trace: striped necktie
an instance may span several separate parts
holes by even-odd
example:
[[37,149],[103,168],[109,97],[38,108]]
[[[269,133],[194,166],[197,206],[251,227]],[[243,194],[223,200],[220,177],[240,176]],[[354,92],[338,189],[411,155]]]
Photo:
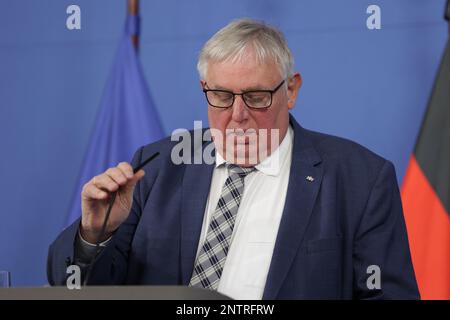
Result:
[[224,184],[219,201],[211,219],[205,241],[201,249],[198,254],[190,282],[190,286],[217,290],[225,262],[231,242],[231,237],[233,232],[236,216],[241,200],[244,188],[244,177],[256,169],[253,167],[241,167],[231,164],[227,164],[229,175]]

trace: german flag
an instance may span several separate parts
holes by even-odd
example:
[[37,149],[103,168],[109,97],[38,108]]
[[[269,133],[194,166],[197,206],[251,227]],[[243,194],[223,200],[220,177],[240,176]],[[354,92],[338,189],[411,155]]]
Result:
[[[450,299],[450,93],[450,49],[448,40],[444,54],[417,142],[409,163],[402,187],[402,198],[413,263],[420,292],[422,299]],[[450,12],[450,0],[447,4],[446,20],[449,20]]]

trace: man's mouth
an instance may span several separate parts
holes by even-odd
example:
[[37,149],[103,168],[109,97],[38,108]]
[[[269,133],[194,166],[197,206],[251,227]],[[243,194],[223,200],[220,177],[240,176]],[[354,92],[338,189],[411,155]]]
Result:
[[227,140],[232,141],[236,144],[248,144],[252,141],[256,141],[257,137],[255,132],[249,132],[251,133],[243,132],[239,130],[239,131],[227,133]]

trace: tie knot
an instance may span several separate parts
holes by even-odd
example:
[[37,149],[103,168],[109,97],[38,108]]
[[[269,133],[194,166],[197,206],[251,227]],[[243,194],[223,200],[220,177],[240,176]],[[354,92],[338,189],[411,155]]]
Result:
[[245,176],[252,172],[256,170],[256,168],[254,167],[241,167],[237,165],[233,164],[227,164],[228,169],[230,173],[234,173],[239,175],[241,178],[245,178]]

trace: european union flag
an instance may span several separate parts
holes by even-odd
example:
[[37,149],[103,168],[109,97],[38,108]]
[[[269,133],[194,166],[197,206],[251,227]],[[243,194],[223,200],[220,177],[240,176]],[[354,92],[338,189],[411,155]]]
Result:
[[94,176],[100,174],[109,167],[114,166],[123,161],[129,162],[137,148],[150,142],[155,141],[163,137],[163,131],[145,80],[135,47],[132,42],[132,36],[139,34],[139,17],[135,15],[129,15],[126,22],[125,31],[120,43],[114,60],[112,69],[105,87],[93,131],[80,173],[74,196],[71,205],[66,225],[70,224],[81,215],[81,187]]

